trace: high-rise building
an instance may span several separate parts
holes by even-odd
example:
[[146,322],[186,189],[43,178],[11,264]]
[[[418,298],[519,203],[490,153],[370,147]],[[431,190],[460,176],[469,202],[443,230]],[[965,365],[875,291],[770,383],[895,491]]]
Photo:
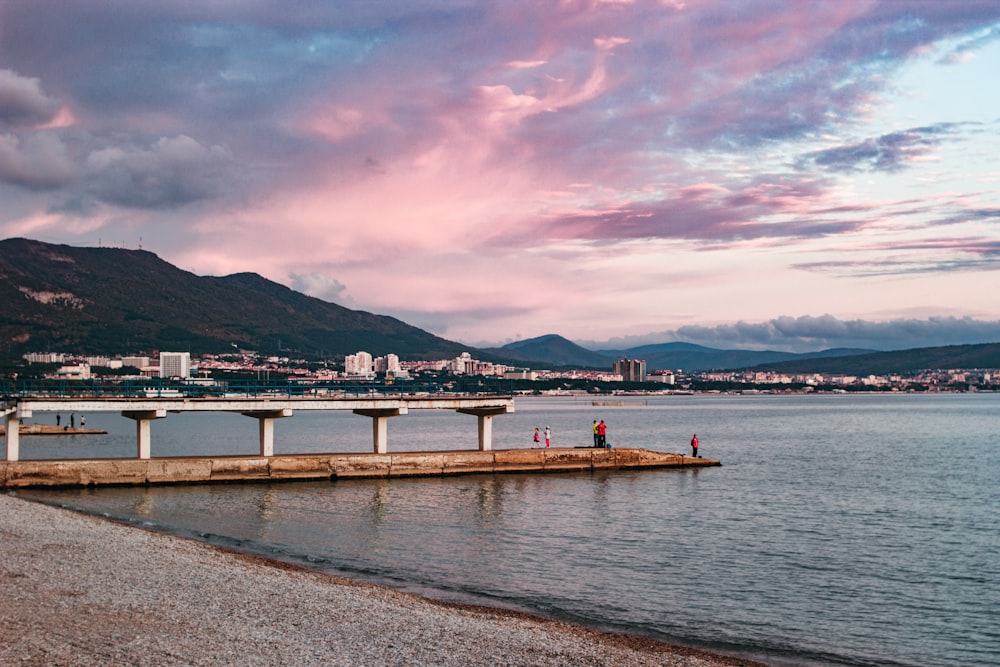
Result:
[[190,353],[186,352],[160,352],[159,358],[160,362],[160,378],[186,378],[190,377]]
[[385,375],[398,375],[401,371],[398,355],[390,353],[385,356],[377,357],[373,360],[375,373]]
[[622,376],[623,381],[630,382],[642,382],[646,380],[646,362],[643,360],[632,360],[624,358],[614,363],[613,368],[614,373]]
[[371,353],[360,351],[355,354],[345,356],[344,366],[346,375],[370,376],[374,371],[374,362]]

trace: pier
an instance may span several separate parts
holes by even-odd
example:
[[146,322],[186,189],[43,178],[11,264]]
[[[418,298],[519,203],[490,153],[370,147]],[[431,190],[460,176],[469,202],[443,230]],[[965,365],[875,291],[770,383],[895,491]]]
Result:
[[[39,486],[85,486],[313,480],[365,477],[437,476],[479,473],[555,472],[625,469],[716,466],[721,462],[638,448],[597,449],[592,447],[492,450],[492,418],[515,411],[513,396],[476,382],[469,391],[452,383],[442,386],[343,384],[329,385],[290,383],[281,386],[253,384],[245,386],[178,383],[92,383],[6,386],[0,410],[5,418],[5,460],[0,461],[0,488]],[[63,413],[117,412],[136,423],[136,456],[132,458],[98,459],[20,460],[19,442],[22,432],[30,432],[22,422],[37,413]],[[178,412],[234,412],[258,420],[258,454],[249,456],[211,456],[155,457],[150,422]],[[348,410],[372,420],[372,452],[274,455],[274,422],[301,411]],[[478,450],[389,453],[388,419],[422,409],[450,410],[477,418]]]
[[22,421],[33,417],[35,412],[50,413],[117,412],[136,423],[136,458],[144,460],[152,457],[150,425],[153,420],[165,418],[169,413],[192,412],[234,412],[258,420],[260,457],[269,457],[274,455],[274,422],[278,419],[292,417],[296,411],[347,410],[372,420],[373,454],[388,453],[388,418],[407,414],[412,409],[445,409],[477,417],[479,451],[492,450],[492,418],[514,411],[513,395],[498,392],[496,387],[477,382],[466,386],[456,384],[374,383],[261,383],[257,382],[217,383],[170,381],[83,382],[79,383],[29,382],[4,385],[4,397],[0,410],[5,418],[5,459],[10,462],[20,460],[19,445]]
[[185,457],[130,459],[0,461],[0,488],[47,487],[133,486],[234,482],[331,481],[353,478],[425,477],[476,474],[587,472],[605,470],[708,467],[721,465],[719,461],[636,448],[551,448],[484,451],[464,450],[430,452],[305,454],[301,455]]

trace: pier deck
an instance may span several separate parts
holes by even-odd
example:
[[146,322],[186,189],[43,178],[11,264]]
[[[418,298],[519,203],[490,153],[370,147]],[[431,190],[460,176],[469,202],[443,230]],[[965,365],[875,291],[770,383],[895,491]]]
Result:
[[34,460],[0,461],[0,488],[46,487],[131,486],[233,482],[261,482],[433,476],[510,473],[545,473],[600,470],[705,467],[722,465],[719,461],[639,448],[553,448],[549,449],[476,450],[384,453],[342,453],[252,456],[180,457],[140,459]]

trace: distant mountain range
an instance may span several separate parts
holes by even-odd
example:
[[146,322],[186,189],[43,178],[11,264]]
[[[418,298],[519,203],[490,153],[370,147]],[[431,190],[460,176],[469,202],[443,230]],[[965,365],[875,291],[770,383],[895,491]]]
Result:
[[566,367],[608,369],[615,359],[603,353],[586,349],[558,335],[550,334],[534,338],[510,343],[499,348],[483,348],[483,352],[499,358],[548,367]]
[[833,349],[817,352],[800,354],[776,351],[730,350],[715,349],[689,343],[677,342],[648,345],[623,349],[600,350],[596,351],[586,349],[558,335],[552,334],[512,343],[499,348],[486,350],[495,356],[550,365],[602,369],[610,369],[614,361],[625,358],[644,360],[649,371],[660,369],[706,370],[742,368],[785,361],[868,354],[874,350],[848,349]]
[[847,357],[801,359],[761,365],[765,368],[785,373],[817,373],[846,374],[858,376],[900,374],[922,370],[941,369],[1000,369],[1000,343],[981,344],[920,348],[898,351],[878,352]]
[[490,353],[497,357],[517,359],[526,364],[601,369],[610,369],[615,360],[625,358],[645,360],[648,371],[662,369],[696,371],[744,369],[752,368],[790,373],[838,373],[858,375],[900,373],[928,369],[951,368],[1000,368],[1000,343],[926,348],[887,352],[863,349],[839,348],[799,354],[779,351],[730,350],[710,348],[690,343],[674,342],[611,350],[588,350],[558,335],[551,334],[489,349]]
[[447,359],[474,349],[436,336],[391,317],[352,310],[305,295],[249,272],[220,277],[201,277],[175,267],[148,251],[55,245],[24,239],[0,240],[0,353],[13,357],[29,352],[63,351],[90,354],[111,354],[158,350],[216,353],[242,348],[275,355],[297,353],[331,358],[363,350],[379,356],[391,352],[412,359]]

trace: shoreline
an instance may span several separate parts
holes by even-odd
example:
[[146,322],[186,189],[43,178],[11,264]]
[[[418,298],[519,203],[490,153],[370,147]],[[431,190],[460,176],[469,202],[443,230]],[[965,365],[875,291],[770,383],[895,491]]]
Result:
[[0,496],[0,569],[6,602],[0,610],[0,663],[32,665],[174,664],[337,665],[619,665],[697,667],[765,667],[764,663],[666,643],[642,637],[594,630],[521,612],[429,598],[338,576],[8,494]]

